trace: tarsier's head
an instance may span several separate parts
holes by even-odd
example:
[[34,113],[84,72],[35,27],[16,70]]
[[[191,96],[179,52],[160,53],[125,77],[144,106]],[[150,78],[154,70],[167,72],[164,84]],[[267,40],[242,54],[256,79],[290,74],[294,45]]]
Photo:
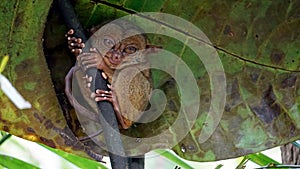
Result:
[[147,58],[145,58],[145,50],[149,47],[146,36],[142,34],[142,30],[138,27],[131,23],[127,21],[121,20],[117,20],[119,21],[107,24],[103,26],[97,31],[92,35],[94,45],[100,53],[102,55],[104,63],[111,69],[120,69],[129,66],[142,63],[147,62]]

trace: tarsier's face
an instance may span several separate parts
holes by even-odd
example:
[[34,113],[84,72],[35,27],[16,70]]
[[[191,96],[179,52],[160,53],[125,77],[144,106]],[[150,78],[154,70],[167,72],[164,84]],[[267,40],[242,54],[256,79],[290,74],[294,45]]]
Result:
[[103,58],[104,63],[111,69],[120,69],[130,65],[138,64],[142,63],[146,61],[143,55],[143,51],[147,48],[146,47],[147,42],[145,36],[142,35],[140,29],[128,22],[122,22],[115,24],[109,24],[104,26],[93,35],[95,45],[98,51],[99,51]]

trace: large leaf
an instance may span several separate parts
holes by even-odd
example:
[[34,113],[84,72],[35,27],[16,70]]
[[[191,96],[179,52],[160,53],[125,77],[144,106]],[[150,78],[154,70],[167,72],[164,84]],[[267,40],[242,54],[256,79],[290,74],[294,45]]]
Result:
[[[235,1],[229,0],[223,1],[193,0],[188,2],[175,0],[143,1],[128,0],[124,1],[109,0],[98,3],[92,3],[88,0],[76,0],[76,10],[83,25],[87,28],[105,21],[120,17],[129,13],[151,11],[160,11],[177,15],[193,23],[205,33],[217,49],[226,73],[227,87],[227,98],[226,107],[220,124],[209,140],[201,144],[198,141],[202,127],[206,125],[205,120],[210,104],[209,78],[204,66],[196,55],[182,43],[166,37],[152,36],[151,41],[174,53],[179,56],[186,62],[193,72],[200,88],[201,104],[198,118],[190,133],[173,148],[175,152],[186,159],[198,161],[208,161],[233,157],[255,152],[299,139],[300,127],[298,123],[300,116],[299,112],[300,92],[299,86],[300,58],[299,50],[300,42],[300,21],[299,16],[300,1],[294,1],[283,2],[277,1]],[[11,21],[11,24],[1,23],[1,38],[8,39],[1,44],[1,55],[8,53],[11,57],[11,61],[3,74],[9,78],[24,97],[32,103],[33,108],[29,110],[17,110],[11,102],[1,93],[1,114],[0,125],[2,129],[19,136],[55,147],[70,151],[69,147],[83,149],[82,145],[78,143],[68,127],[62,112],[59,108],[51,83],[43,55],[41,38],[43,30],[43,25],[51,2],[28,1],[6,1],[2,2],[1,18]],[[71,62],[66,58],[64,34],[66,29],[60,19],[51,18],[45,33],[45,45],[56,90],[60,94],[63,90],[63,78]],[[176,118],[180,99],[174,82],[162,73],[153,72],[155,83],[159,84],[169,98],[167,108],[162,116],[153,122],[134,127],[124,133],[141,137],[155,135],[169,128]],[[127,153],[133,153],[137,151],[145,153],[151,149],[158,148],[170,148],[164,144],[154,144],[140,150],[137,144],[125,146],[134,146],[138,148]],[[78,135],[82,134],[76,122],[71,124],[75,124],[72,128]],[[91,143],[91,147],[98,153],[102,153],[96,145]]]
[[10,55],[10,60],[3,73],[12,83],[15,88],[31,103],[32,109],[19,110],[8,98],[1,90],[0,93],[0,129],[29,140],[40,142],[49,146],[61,149],[86,156],[84,152],[82,152],[85,148],[76,138],[68,127],[63,112],[60,107],[55,93],[43,52],[43,34],[46,20],[52,1],[32,0],[3,0],[0,5],[1,10],[0,13],[1,22],[0,27],[1,31],[0,36],[4,41],[0,44],[0,58],[6,54]]
[[[159,11],[173,14],[188,20],[200,28],[209,38],[218,52],[225,70],[227,85],[227,99],[224,113],[219,126],[209,140],[201,144],[199,142],[199,136],[202,128],[205,124],[206,117],[210,104],[210,93],[207,89],[210,84],[208,76],[201,62],[193,52],[183,44],[166,37],[155,36],[151,40],[165,49],[171,51],[179,56],[189,65],[198,81],[202,101],[197,121],[190,132],[173,150],[181,156],[187,159],[199,161],[222,159],[259,151],[289,142],[299,138],[299,126],[297,122],[299,118],[299,82],[300,70],[299,66],[300,60],[299,48],[300,38],[300,21],[299,14],[300,2],[291,0],[287,3],[276,1],[255,1],[201,1],[154,1],[100,1],[96,4],[83,0],[78,0],[76,9],[83,24],[88,27],[108,19],[116,18],[122,15],[136,12]],[[158,134],[169,127],[175,121],[177,113],[173,112],[179,110],[179,98],[172,82],[162,87],[170,99],[167,109],[161,117],[152,123],[138,126],[127,132],[140,137],[146,137]],[[146,151],[155,148],[168,147],[162,143],[150,145],[146,148],[142,146],[138,151]],[[165,76],[154,73],[155,82],[165,81]],[[132,144],[131,147],[139,147],[138,144]],[[166,66],[171,65],[166,62]]]

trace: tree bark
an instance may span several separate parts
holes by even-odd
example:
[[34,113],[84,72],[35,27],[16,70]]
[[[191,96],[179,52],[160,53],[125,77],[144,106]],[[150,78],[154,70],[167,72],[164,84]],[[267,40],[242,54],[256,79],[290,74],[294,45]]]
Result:
[[282,163],[282,164],[293,165],[300,165],[300,149],[292,144],[293,143],[289,143],[287,144],[286,144],[282,146],[281,147]]

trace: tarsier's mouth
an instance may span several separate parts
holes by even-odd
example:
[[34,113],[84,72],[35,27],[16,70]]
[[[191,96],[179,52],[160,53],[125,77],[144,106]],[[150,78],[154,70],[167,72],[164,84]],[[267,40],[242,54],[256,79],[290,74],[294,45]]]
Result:
[[109,67],[114,68],[115,68],[119,65],[121,65],[119,64],[123,61],[122,60],[118,61],[112,59],[112,57],[110,57],[107,55],[105,55],[104,60],[105,61],[108,66],[109,64]]

